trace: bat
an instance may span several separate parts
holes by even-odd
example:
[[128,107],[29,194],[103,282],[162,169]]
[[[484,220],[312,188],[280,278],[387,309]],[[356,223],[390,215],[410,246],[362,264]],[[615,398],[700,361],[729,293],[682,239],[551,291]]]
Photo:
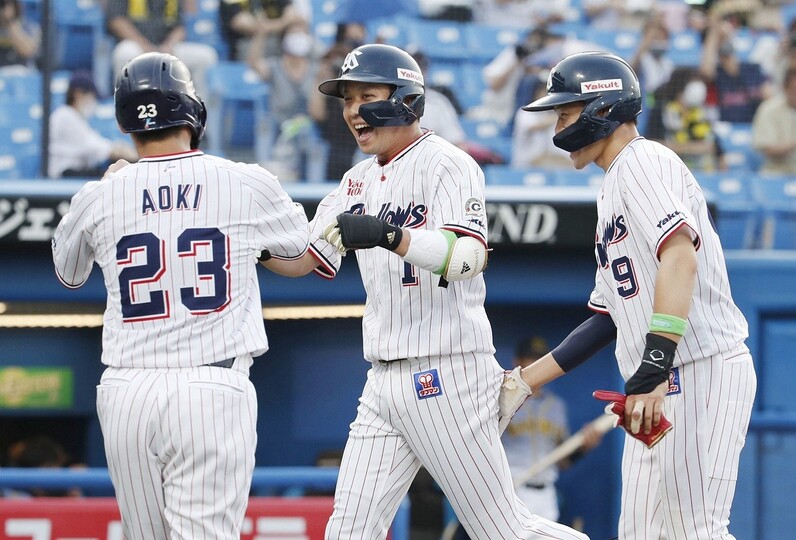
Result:
[[[584,427],[579,431],[572,435],[549,453],[537,461],[530,467],[515,476],[514,481],[514,486],[517,487],[523,485],[536,475],[548,467],[569,456],[578,450],[583,445],[584,439]],[[614,427],[618,418],[614,413],[602,415],[593,420],[588,424],[598,431],[600,434],[604,434]]]

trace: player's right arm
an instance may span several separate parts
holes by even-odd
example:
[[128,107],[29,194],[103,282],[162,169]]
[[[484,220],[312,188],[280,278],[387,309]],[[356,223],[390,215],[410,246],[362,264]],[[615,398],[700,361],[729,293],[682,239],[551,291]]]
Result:
[[93,222],[93,210],[100,195],[100,182],[90,182],[74,195],[71,201],[70,210],[62,219],[57,227],[52,240],[52,246],[53,258],[56,274],[60,282],[68,288],[77,288],[83,285],[88,278],[94,262],[94,250],[91,242]]

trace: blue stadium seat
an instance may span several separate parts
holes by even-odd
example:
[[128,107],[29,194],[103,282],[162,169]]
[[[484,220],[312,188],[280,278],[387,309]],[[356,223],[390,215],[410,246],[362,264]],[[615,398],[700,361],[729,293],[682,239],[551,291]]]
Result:
[[604,172],[595,165],[591,165],[583,170],[570,169],[551,171],[552,180],[555,185],[570,187],[600,187],[604,178]]
[[466,26],[466,38],[467,46],[470,52],[470,58],[478,58],[488,62],[498,55],[502,50],[508,46],[513,45],[521,41],[524,33],[515,28],[507,28],[488,26],[477,23],[471,23]]
[[40,72],[33,70],[0,74],[0,103],[27,104],[40,102],[42,94],[42,77]]
[[79,69],[92,70],[94,66],[94,60],[98,54],[98,48],[101,42],[105,37],[105,22],[104,13],[98,0],[59,0],[53,3],[53,15],[56,31],[54,50],[55,54],[55,64],[58,69],[67,69],[72,70]]
[[467,24],[448,21],[435,21],[418,19],[407,27],[407,42],[420,48],[431,60],[432,65],[436,60],[463,60],[469,58],[469,52],[466,35]]
[[701,172],[696,174],[696,179],[702,188],[707,200],[715,205],[715,219],[718,233],[724,248],[729,249],[751,249],[757,247],[760,227],[760,205],[755,198],[753,187],[748,175],[738,175],[730,173],[713,173]]
[[550,185],[550,174],[548,170],[541,168],[513,168],[508,165],[485,165],[483,168],[486,184],[491,185],[539,186]]
[[464,109],[468,110],[482,103],[483,99],[483,93],[488,89],[482,73],[484,67],[484,63],[474,62],[465,62],[461,64],[460,72],[461,74],[461,85],[453,90]]
[[186,37],[185,41],[201,43],[215,47],[220,59],[229,59],[229,47],[221,33],[220,23],[217,11],[216,12],[197,10],[197,12],[184,14],[182,20],[186,33]]
[[606,30],[587,27],[583,38],[587,41],[613,52],[624,58],[630,59],[638,47],[640,36],[639,32],[628,30]]
[[752,144],[752,129],[751,124],[739,123],[716,122],[714,125],[716,133],[719,138],[723,149],[725,153],[725,160],[730,171],[757,171],[762,164],[763,158],[761,154],[755,150]]
[[671,34],[667,55],[676,66],[698,66],[701,58],[701,38],[699,33],[694,30],[685,30]]
[[762,175],[755,178],[754,185],[755,195],[762,208],[763,218],[763,226],[760,243],[762,248],[769,249],[796,249],[796,178],[789,176],[776,176]]
[[231,147],[240,148],[251,148],[256,146],[257,151],[266,155],[257,155],[258,161],[264,161],[269,154],[270,144],[259,136],[267,121],[266,114],[268,106],[269,86],[252,70],[244,62],[226,61],[219,63],[208,70],[208,130],[209,152],[222,155]]
[[126,134],[121,131],[116,120],[114,103],[112,98],[108,98],[100,101],[93,115],[89,120],[89,124],[101,135],[106,138],[113,140],[125,140],[132,144],[132,140],[129,134]]
[[[396,46],[401,48],[405,48],[410,45],[408,35],[408,29],[415,21],[415,19],[401,16],[396,17],[382,18],[369,20],[366,24],[368,40],[372,42],[378,41],[378,42]],[[416,46],[417,44],[410,44]]]

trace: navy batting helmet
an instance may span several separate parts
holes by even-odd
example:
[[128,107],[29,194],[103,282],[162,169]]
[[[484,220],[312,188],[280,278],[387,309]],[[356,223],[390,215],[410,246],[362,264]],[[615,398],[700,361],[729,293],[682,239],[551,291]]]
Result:
[[642,96],[638,78],[628,63],[616,55],[602,52],[585,52],[571,55],[563,59],[552,69],[548,78],[546,95],[523,107],[527,111],[541,111],[571,103],[582,102],[586,104],[577,121],[554,136],[553,141],[556,146],[568,152],[573,152],[611,135],[623,123],[633,121],[642,109]]
[[406,52],[393,46],[381,44],[368,44],[356,48],[347,55],[341,67],[339,77],[322,82],[318,88],[324,94],[342,98],[342,85],[348,81],[389,85],[395,88],[389,99],[361,105],[359,109],[360,116],[372,127],[395,126],[409,125],[418,120],[423,114],[425,101],[423,76],[417,62]]
[[192,148],[196,148],[204,133],[206,120],[206,107],[195,91],[190,72],[183,62],[176,57],[168,54],[152,52],[140,55],[129,61],[117,76],[114,93],[116,117],[118,124],[124,133],[134,133],[158,130],[184,125],[189,127],[193,134],[191,144]]

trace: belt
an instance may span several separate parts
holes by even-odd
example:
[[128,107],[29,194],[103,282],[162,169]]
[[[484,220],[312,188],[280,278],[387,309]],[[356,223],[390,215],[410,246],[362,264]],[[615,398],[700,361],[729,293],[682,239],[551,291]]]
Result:
[[386,365],[390,364],[394,362],[398,362],[408,360],[405,358],[397,358],[399,359],[389,360],[383,360],[381,359],[377,361],[382,365]]
[[234,365],[235,358],[231,358],[212,363],[206,364],[203,366],[214,367],[230,368]]
[[524,484],[524,487],[537,490],[541,490],[547,488],[549,484],[537,484],[528,482]]

